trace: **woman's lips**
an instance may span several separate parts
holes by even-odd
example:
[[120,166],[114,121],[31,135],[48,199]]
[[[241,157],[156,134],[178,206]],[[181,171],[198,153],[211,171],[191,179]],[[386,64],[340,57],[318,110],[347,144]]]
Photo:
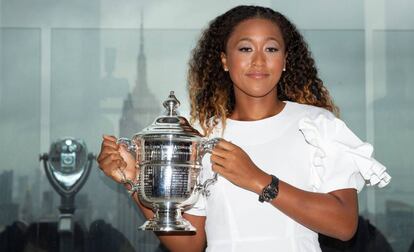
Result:
[[247,73],[246,76],[247,76],[254,79],[261,79],[266,78],[270,75],[269,74],[261,72],[250,72],[252,73]]

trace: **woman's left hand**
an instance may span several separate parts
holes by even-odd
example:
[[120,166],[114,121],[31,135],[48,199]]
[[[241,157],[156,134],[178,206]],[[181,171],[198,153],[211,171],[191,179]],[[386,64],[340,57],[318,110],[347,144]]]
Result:
[[216,172],[234,184],[242,188],[258,193],[260,193],[264,186],[270,183],[271,177],[255,165],[246,152],[238,146],[225,140],[220,140],[212,151],[211,160],[212,166],[212,170]]

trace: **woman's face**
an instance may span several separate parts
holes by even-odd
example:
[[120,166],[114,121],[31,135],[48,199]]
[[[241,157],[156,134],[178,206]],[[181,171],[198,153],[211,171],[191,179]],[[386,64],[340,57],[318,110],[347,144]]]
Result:
[[271,95],[276,95],[276,85],[280,78],[285,65],[286,59],[285,46],[281,31],[277,25],[266,19],[255,18],[246,20],[238,24],[230,36],[226,46],[226,52],[221,55],[222,64],[224,69],[228,69],[231,78],[233,82],[236,97],[243,97],[245,96],[259,98]]

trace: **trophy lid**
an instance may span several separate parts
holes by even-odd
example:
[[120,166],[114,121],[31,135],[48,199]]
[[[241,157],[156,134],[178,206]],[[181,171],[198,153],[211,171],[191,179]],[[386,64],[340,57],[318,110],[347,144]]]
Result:
[[180,105],[180,103],[174,94],[174,91],[170,91],[168,98],[162,103],[166,110],[165,109],[164,115],[157,117],[153,123],[149,126],[145,128],[134,136],[157,135],[162,135],[169,134],[193,137],[203,137],[200,133],[190,125],[186,118],[178,115],[177,109]]

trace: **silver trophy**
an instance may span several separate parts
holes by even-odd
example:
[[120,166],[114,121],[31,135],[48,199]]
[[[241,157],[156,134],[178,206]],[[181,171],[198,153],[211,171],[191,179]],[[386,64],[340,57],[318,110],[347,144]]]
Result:
[[130,152],[134,154],[136,159],[137,175],[137,184],[130,184],[138,193],[138,197],[143,204],[153,210],[155,216],[139,228],[145,230],[169,232],[192,232],[197,231],[189,222],[182,217],[182,211],[191,208],[196,202],[200,194],[209,195],[207,188],[217,180],[217,174],[213,173],[212,177],[202,182],[201,174],[202,166],[201,160],[205,154],[211,151],[220,139],[216,138],[209,140],[203,138],[201,134],[191,126],[185,118],[177,114],[177,109],[180,104],[172,90],[168,98],[163,104],[166,109],[165,114],[155,119],[154,123],[135,135],[130,139],[122,138],[117,141],[127,145]]

